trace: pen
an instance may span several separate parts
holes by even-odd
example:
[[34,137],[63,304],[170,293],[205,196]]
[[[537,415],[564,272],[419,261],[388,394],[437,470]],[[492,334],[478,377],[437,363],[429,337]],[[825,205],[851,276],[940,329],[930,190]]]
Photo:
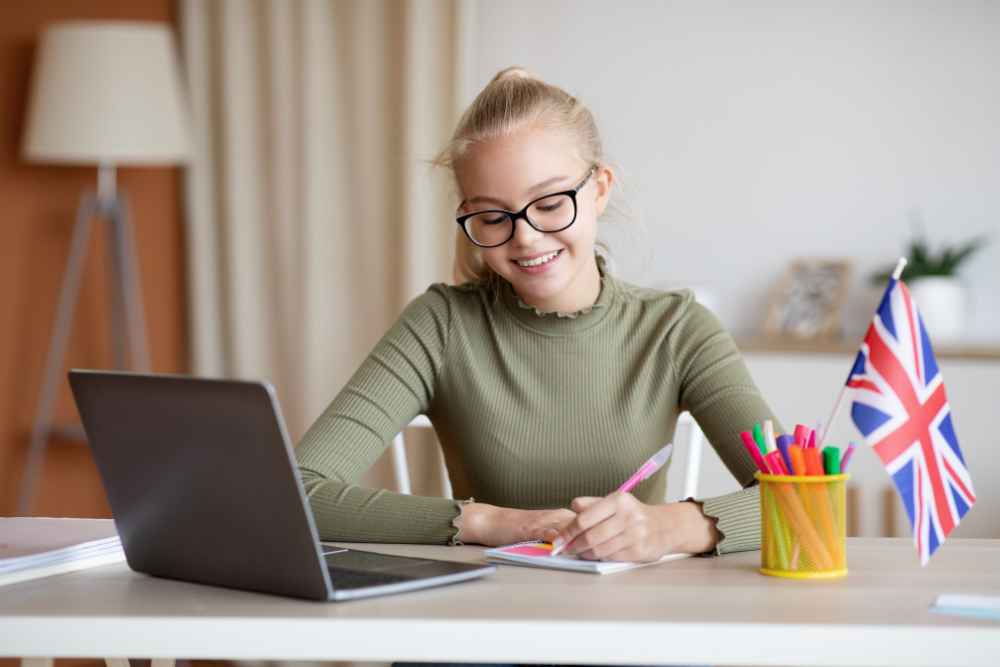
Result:
[[[652,475],[665,465],[671,455],[673,446],[671,442],[657,452],[651,457],[630,477],[616,490],[619,492],[629,492],[637,485]],[[550,556],[556,556],[565,546],[565,544],[554,544]]]
[[847,466],[855,450],[856,444],[855,442],[850,442],[846,450],[843,455],[842,459],[840,463],[840,468],[841,472],[846,471]]

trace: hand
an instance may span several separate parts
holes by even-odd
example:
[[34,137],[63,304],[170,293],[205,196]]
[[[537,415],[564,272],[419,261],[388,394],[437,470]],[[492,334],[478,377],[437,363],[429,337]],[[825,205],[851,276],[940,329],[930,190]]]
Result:
[[500,507],[482,503],[470,503],[463,507],[461,526],[457,539],[463,542],[480,544],[488,546],[500,546],[523,541],[536,540],[551,541],[576,517],[576,513],[568,509],[525,510]]
[[564,546],[560,553],[575,554],[581,558],[591,560],[615,560],[645,562],[653,561],[668,553],[702,553],[713,548],[720,538],[714,522],[702,513],[700,504],[691,502],[650,505],[643,503],[629,493],[616,492],[604,497],[578,497],[570,505],[577,515],[558,536]]

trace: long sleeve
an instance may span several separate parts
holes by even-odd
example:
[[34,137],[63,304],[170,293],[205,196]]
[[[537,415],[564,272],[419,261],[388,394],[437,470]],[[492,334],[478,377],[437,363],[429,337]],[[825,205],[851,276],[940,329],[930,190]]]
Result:
[[760,548],[759,492],[753,476],[756,467],[740,441],[739,431],[751,429],[754,423],[770,418],[780,430],[780,425],[758,391],[732,338],[713,314],[694,301],[675,332],[678,383],[681,405],[690,411],[723,462],[744,489],[725,495],[701,500],[703,513],[717,519],[717,527],[723,538],[716,547],[717,554]]
[[379,458],[394,437],[414,416],[428,411],[443,366],[453,314],[441,286],[436,285],[412,301],[301,440],[296,451],[299,469],[322,540],[411,543],[447,543],[459,530],[452,522],[460,513],[461,502],[444,498],[412,496],[358,486],[355,482]]

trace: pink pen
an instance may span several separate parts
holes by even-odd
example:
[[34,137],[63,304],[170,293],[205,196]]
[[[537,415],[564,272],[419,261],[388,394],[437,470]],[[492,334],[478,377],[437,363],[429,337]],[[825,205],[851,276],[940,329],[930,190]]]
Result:
[[649,459],[627,480],[616,490],[619,492],[629,492],[637,485],[659,470],[669,459],[672,451],[672,443],[667,445],[656,453]]
[[844,473],[854,451],[856,446],[856,442],[850,442],[847,448],[842,457],[840,465],[840,472]]
[[[650,458],[627,480],[616,490],[619,492],[629,492],[637,485],[652,475],[665,465],[671,455],[673,446],[671,442],[657,452]],[[550,556],[556,556],[566,546],[557,542],[553,546]]]

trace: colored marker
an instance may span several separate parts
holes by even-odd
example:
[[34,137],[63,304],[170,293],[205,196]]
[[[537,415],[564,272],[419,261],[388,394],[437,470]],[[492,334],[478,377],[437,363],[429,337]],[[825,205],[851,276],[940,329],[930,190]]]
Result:
[[765,420],[763,426],[764,438],[769,452],[774,451],[777,449],[774,429],[772,420]]
[[843,455],[842,459],[840,463],[840,468],[841,472],[845,472],[848,464],[855,450],[856,444],[855,442],[850,442],[848,446]]
[[803,448],[801,446],[793,445],[789,447],[789,457],[791,461],[793,474],[802,476],[806,475],[806,467]]
[[808,427],[802,424],[796,424],[794,431],[794,444],[800,446],[804,446],[807,444],[808,436]]
[[807,476],[808,475],[822,476],[824,474],[822,458],[819,450],[814,447],[803,449]]
[[760,450],[762,455],[766,455],[768,452],[766,442],[760,423],[755,423],[752,430],[753,437]]
[[781,454],[787,470],[791,472],[793,468],[789,454],[788,449],[792,444],[793,440],[793,436],[784,434],[777,437],[776,447]]
[[811,429],[810,428],[809,434],[808,443],[807,447],[812,448],[816,448],[816,431]]
[[779,451],[776,450],[763,457],[771,473],[777,475],[785,475],[789,474]]
[[742,431],[740,435],[743,443],[748,452],[761,472],[768,473],[769,471],[761,453],[752,435],[749,431]]
[[834,446],[827,446],[822,449],[823,463],[824,470],[826,475],[836,475],[840,473],[840,452],[838,448]]

